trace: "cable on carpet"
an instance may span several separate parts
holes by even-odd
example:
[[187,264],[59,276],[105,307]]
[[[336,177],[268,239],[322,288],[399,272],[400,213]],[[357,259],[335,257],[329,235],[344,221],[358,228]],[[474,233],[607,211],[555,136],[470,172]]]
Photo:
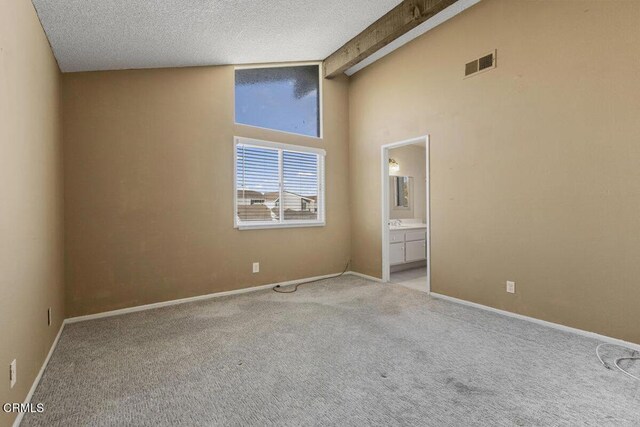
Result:
[[596,354],[601,364],[606,368],[610,370],[614,370],[611,366],[604,362],[604,361],[600,354],[600,348],[604,346],[610,346],[622,348],[632,352],[632,355],[629,357],[620,357],[615,359],[613,363],[616,368],[623,373],[628,376],[636,380],[640,381],[640,377],[632,374],[620,366],[619,362],[623,361],[627,361],[640,360],[640,357],[638,357],[638,352],[636,351],[620,345],[607,343],[600,343],[596,348]]
[[[299,283],[294,286],[293,290],[287,291],[277,290],[282,286],[278,285],[271,289],[275,292],[280,293],[293,293],[297,291],[298,287],[304,285],[321,281],[329,279],[329,278],[322,278],[324,279],[319,279],[307,281]],[[346,265],[344,269],[341,273],[336,276],[330,278],[336,278],[343,276],[347,271],[351,262],[351,260],[349,260]]]

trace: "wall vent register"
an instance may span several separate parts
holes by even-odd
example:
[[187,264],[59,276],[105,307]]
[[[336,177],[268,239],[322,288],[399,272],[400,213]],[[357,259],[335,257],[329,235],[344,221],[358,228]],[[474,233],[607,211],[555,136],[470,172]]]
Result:
[[465,78],[475,75],[488,70],[496,68],[496,57],[497,51],[494,51],[470,62],[465,65]]

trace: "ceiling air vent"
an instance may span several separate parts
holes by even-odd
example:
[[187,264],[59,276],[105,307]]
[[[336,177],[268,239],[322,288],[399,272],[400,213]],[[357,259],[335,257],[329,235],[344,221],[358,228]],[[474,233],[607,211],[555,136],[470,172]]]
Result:
[[496,56],[497,50],[490,53],[470,62],[465,65],[465,78],[496,67]]

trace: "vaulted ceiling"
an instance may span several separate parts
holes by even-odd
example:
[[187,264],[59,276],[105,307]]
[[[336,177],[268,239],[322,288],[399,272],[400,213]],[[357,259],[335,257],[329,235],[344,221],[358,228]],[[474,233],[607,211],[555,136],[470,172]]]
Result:
[[126,0],[32,0],[62,71],[67,72],[124,69],[317,60],[325,58],[398,4],[399,0]]

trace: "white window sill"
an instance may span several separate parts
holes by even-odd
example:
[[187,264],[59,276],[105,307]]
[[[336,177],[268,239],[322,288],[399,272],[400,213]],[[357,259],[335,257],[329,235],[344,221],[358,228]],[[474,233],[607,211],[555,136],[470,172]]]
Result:
[[271,229],[292,228],[315,227],[322,227],[326,225],[325,222],[292,222],[290,223],[279,223],[269,224],[265,223],[257,224],[238,224],[233,227],[241,231],[246,230]]

